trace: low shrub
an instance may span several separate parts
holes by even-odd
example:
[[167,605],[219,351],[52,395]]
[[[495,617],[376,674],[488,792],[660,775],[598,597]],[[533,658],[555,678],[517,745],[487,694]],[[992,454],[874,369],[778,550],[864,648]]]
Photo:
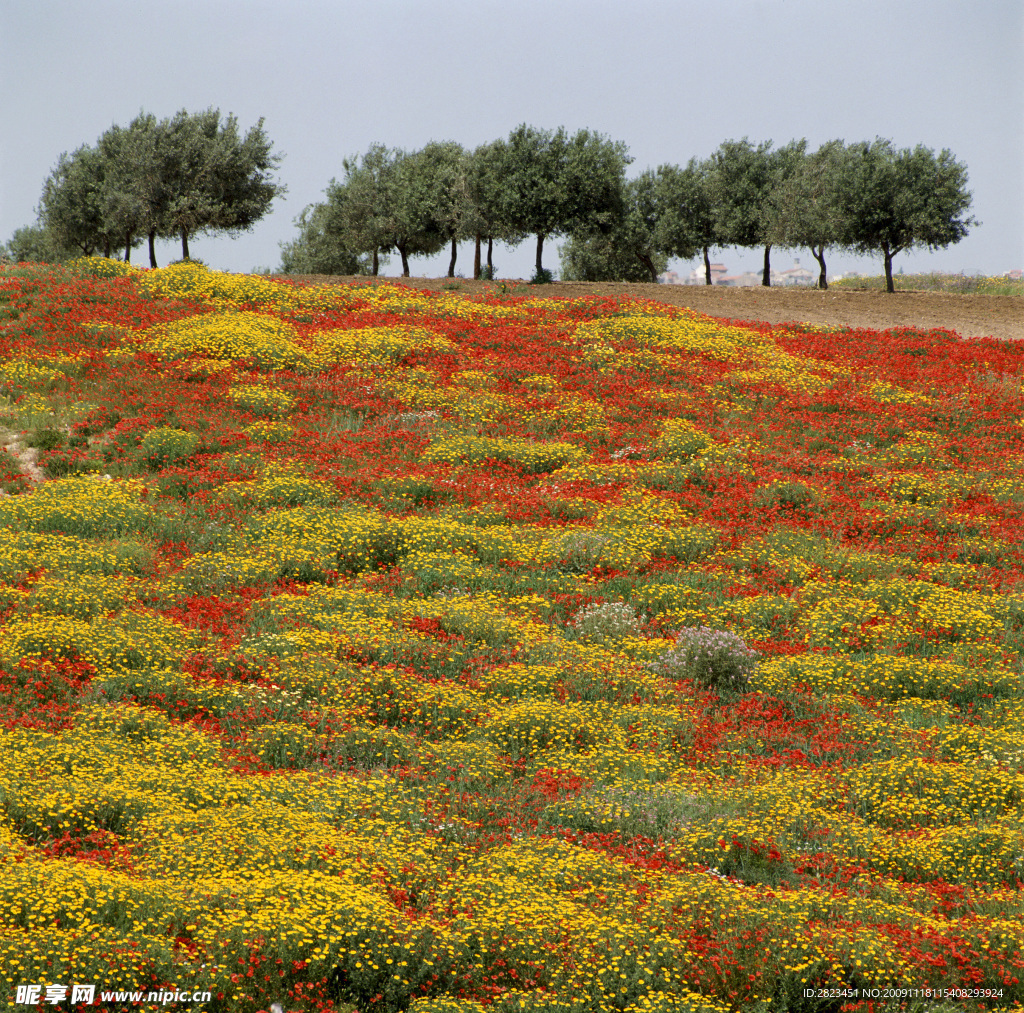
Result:
[[152,469],[159,469],[171,464],[177,464],[190,458],[198,446],[199,438],[196,434],[175,428],[162,427],[147,431],[140,444],[141,456]]
[[584,640],[598,642],[613,641],[628,637],[639,637],[642,632],[644,620],[630,604],[618,602],[609,602],[587,606],[575,614],[572,620],[570,630],[575,637]]
[[701,687],[721,693],[744,692],[750,690],[750,682],[757,665],[758,653],[747,647],[742,638],[730,632],[703,627],[690,627],[680,630],[676,638],[676,646],[652,663],[652,669],[671,678],[689,678]]

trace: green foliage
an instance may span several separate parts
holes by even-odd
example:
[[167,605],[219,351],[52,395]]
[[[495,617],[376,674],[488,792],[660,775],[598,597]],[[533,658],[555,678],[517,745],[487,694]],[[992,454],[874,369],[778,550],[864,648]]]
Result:
[[47,428],[43,428],[33,431],[26,441],[28,446],[45,451],[53,450],[63,446],[67,439],[66,435],[63,431]]
[[622,215],[625,168],[632,161],[624,142],[615,142],[589,130],[580,130],[570,137],[562,127],[552,132],[523,124],[512,131],[502,153],[502,175],[503,183],[500,218],[514,229],[537,236],[536,272],[541,273],[543,244],[547,237],[592,229],[607,231]]
[[665,254],[689,260],[702,251],[706,255],[711,247],[722,245],[716,218],[711,172],[712,163],[691,159],[685,168],[672,165],[662,165],[656,171],[656,195],[657,221],[655,231],[655,246]]
[[748,247],[765,246],[764,284],[768,286],[770,274],[769,253],[774,241],[771,212],[773,195],[784,182],[795,173],[805,156],[806,140],[792,141],[780,149],[772,150],[771,141],[765,141],[754,147],[745,137],[740,141],[729,140],[723,143],[712,156],[712,167],[709,174],[709,185],[713,195],[716,230],[721,244]]
[[404,277],[409,275],[408,257],[435,254],[449,242],[468,237],[474,224],[467,180],[467,156],[455,142],[432,142],[419,151],[410,153],[374,144],[361,159],[344,160],[345,178],[341,183],[333,179],[325,192],[327,201],[307,208],[296,222],[302,231],[298,240],[283,246],[282,262],[284,271],[295,274],[312,266],[331,269],[308,273],[378,273],[381,253],[393,250],[400,254]]
[[206,232],[237,233],[251,228],[285,189],[270,176],[280,162],[264,132],[262,119],[242,137],[234,115],[222,120],[218,109],[191,114],[183,110],[159,123],[153,115],[141,112],[126,128],[111,126],[92,147],[87,145],[61,157],[44,185],[40,206],[40,224],[56,249],[74,249],[87,256],[123,250],[126,259],[143,238],[149,238],[151,266],[155,266],[154,237],[181,236],[183,257],[188,259],[188,236]]
[[805,246],[810,248],[820,266],[819,288],[828,288],[824,252],[827,247],[848,245],[849,224],[843,211],[842,200],[843,174],[852,155],[841,140],[834,140],[822,145],[814,154],[799,159],[792,172],[775,187],[769,196],[767,235],[773,244],[788,247]]
[[945,148],[936,156],[933,150],[920,145],[912,149],[896,150],[888,139],[877,138],[873,143],[862,142],[852,146],[842,174],[841,209],[848,223],[848,241],[852,248],[863,253],[881,253],[884,260],[887,292],[895,291],[892,275],[892,259],[898,253],[923,246],[931,250],[943,248],[960,241],[977,222],[967,214],[971,204],[971,195],[966,189],[967,169]]
[[409,275],[408,257],[435,254],[451,243],[449,275],[453,274],[458,241],[471,239],[488,242],[488,266],[477,277],[494,279],[490,250],[496,238],[514,246],[532,233],[536,238],[535,285],[546,280],[542,259],[545,240],[556,235],[569,237],[561,249],[561,276],[566,280],[656,280],[670,256],[690,259],[702,253],[707,265],[711,248],[735,245],[764,248],[767,280],[771,246],[808,246],[820,266],[819,287],[827,287],[825,250],[835,246],[868,252],[888,249],[886,270],[894,254],[917,244],[938,248],[961,239],[974,220],[963,217],[971,198],[963,189],[967,171],[945,150],[937,157],[924,147],[894,153],[888,141],[850,145],[833,139],[808,156],[806,140],[794,140],[774,150],[770,141],[725,140],[708,160],[691,159],[686,166],[663,165],[627,182],[628,147],[591,131],[544,130],[522,123],[506,139],[479,146],[471,155],[454,142],[431,142],[419,151],[407,152],[375,144],[361,158],[344,160],[345,179],[329,183],[323,202],[308,206],[296,221],[299,237],[282,246],[282,270],[287,273],[376,274],[387,251],[400,253],[403,275]]
[[574,233],[560,250],[562,280],[597,281],[637,281],[656,282],[658,274],[666,269],[668,258],[659,245],[657,226],[660,211],[655,174],[649,170],[636,179],[626,182],[624,189],[622,218],[605,233],[596,228]]
[[767,200],[773,181],[771,154],[771,141],[762,142],[755,147],[745,136],[741,141],[730,140],[723,142],[712,156],[709,183],[713,195],[717,230],[722,244],[749,247],[760,246],[766,239],[766,216]]
[[148,431],[141,441],[140,452],[143,458],[151,468],[157,469],[186,460],[192,456],[199,444],[199,438],[197,434],[173,428],[163,427]]
[[103,195],[108,183],[108,168],[99,150],[85,145],[69,155],[65,152],[61,155],[55,168],[45,182],[40,202],[40,225],[58,247],[76,250],[80,253],[89,256],[98,251],[109,254],[115,238],[115,225],[104,218]]
[[7,259],[15,263],[31,262],[42,263],[64,263],[81,254],[79,249],[62,244],[53,234],[41,225],[30,225],[16,230],[6,244],[0,245],[0,261]]
[[479,146],[468,158],[466,173],[467,194],[471,205],[471,218],[472,234],[479,238],[488,240],[488,264],[481,270],[480,279],[493,280],[496,276],[491,257],[491,247],[495,238],[512,245],[518,244],[526,235],[506,218],[504,166],[508,157],[508,149],[505,141],[501,139]]
[[340,188],[334,192],[334,201],[307,206],[294,221],[300,232],[297,238],[287,243],[281,243],[281,274],[369,275],[371,268],[368,255],[353,251],[345,245],[347,238],[339,221],[339,202],[344,200],[344,191]]

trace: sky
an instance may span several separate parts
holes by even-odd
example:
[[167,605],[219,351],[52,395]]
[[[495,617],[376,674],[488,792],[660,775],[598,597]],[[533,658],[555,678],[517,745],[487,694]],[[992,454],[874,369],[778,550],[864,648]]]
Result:
[[[709,156],[726,138],[784,143],[804,137],[812,150],[827,140],[889,139],[898,147],[949,148],[967,167],[976,225],[966,239],[944,250],[900,254],[894,269],[997,274],[1024,266],[1024,2],[1013,0],[636,0],[472,0],[278,0],[2,0],[0,15],[0,241],[34,220],[42,185],[62,153],[93,142],[112,124],[125,125],[142,110],[161,117],[213,107],[235,115],[243,131],[261,119],[282,160],[277,176],[288,192],[252,230],[238,237],[196,236],[189,252],[216,269],[244,272],[280,264],[280,243],[295,238],[294,218],[343,173],[342,162],[374,143],[413,151],[432,140],[455,140],[469,149],[507,134],[521,122],[544,128],[590,129],[627,144],[634,160],[628,172]],[[496,247],[498,277],[530,277],[534,250],[530,240],[514,249]],[[713,255],[732,273],[761,269],[762,251],[731,249]],[[881,260],[832,253],[829,272],[882,273]],[[815,266],[808,250],[773,250],[773,267]],[[439,276],[448,270],[447,255],[411,260],[413,276]],[[180,245],[157,244],[159,264],[180,256]],[[472,245],[459,250],[458,272],[472,273]],[[545,266],[558,272],[557,239],[545,246]],[[673,268],[685,274],[695,263],[673,262]],[[401,272],[394,257],[384,274]]]

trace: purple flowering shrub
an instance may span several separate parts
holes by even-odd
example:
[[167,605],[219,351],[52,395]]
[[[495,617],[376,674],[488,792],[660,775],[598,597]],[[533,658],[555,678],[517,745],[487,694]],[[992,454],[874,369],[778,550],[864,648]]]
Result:
[[689,678],[701,687],[719,692],[747,692],[750,688],[750,682],[760,655],[746,645],[742,638],[731,632],[704,627],[688,627],[679,631],[674,647],[652,663],[651,667],[660,674],[677,678]]

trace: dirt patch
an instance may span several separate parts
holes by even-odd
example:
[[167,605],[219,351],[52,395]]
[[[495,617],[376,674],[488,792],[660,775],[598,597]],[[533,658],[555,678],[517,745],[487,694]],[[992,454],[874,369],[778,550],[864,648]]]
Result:
[[[6,428],[0,427],[0,444],[17,464],[18,468],[32,483],[44,482],[45,476],[37,464],[39,453],[37,449],[25,446],[22,440],[22,435]],[[1,491],[0,495],[7,495]]]
[[[945,328],[966,338],[991,337],[1007,340],[1024,340],[1024,301],[1021,297],[920,291],[889,293],[878,291],[825,290],[784,288],[667,285],[643,283],[594,283],[556,282],[546,286],[531,286],[519,281],[483,282],[442,278],[379,278],[376,283],[387,282],[436,291],[447,289],[464,294],[490,293],[512,295],[575,297],[587,295],[628,295],[686,307],[714,317],[774,323],[800,321],[823,325],[844,325],[881,330],[904,326],[924,329]],[[375,282],[365,277],[311,276],[301,279],[321,283],[359,282],[367,285]]]

